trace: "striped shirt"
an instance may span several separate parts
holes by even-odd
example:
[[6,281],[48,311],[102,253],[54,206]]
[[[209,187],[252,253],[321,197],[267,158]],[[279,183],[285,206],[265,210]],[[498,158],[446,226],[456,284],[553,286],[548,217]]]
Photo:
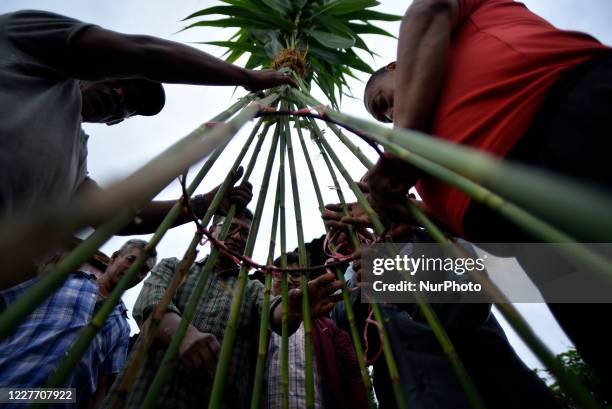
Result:
[[[28,316],[9,337],[0,342],[0,387],[43,387],[49,376],[63,359],[78,337],[78,331],[89,323],[95,311],[98,294],[98,287],[94,274],[77,272],[70,275],[61,288],[51,296]],[[77,388],[77,399],[96,390],[98,373],[118,373],[125,363],[130,330],[127,320],[127,309],[121,301],[114,309],[102,328],[93,340],[65,385]],[[8,307],[41,279],[37,277],[9,289],[0,291],[0,296]]]
[[[297,331],[289,337],[288,347],[289,387],[288,385],[289,405],[289,409],[301,409],[306,407],[305,382],[305,332],[302,323]],[[281,335],[271,332],[268,350],[266,377],[266,399],[264,407],[268,409],[280,409],[283,407],[282,402],[282,397],[283,393],[281,381]],[[323,407],[322,403],[321,380],[317,372],[316,359],[313,359],[315,385],[314,392],[314,408],[319,409]]]
[[[233,350],[226,381],[224,401],[224,407],[234,409],[249,407],[253,372],[255,360],[263,298],[263,285],[255,280],[248,280],[245,291]],[[220,273],[211,273],[191,324],[200,331],[214,334],[221,344],[229,316],[233,293],[238,276],[236,271]],[[207,406],[213,381],[201,370],[188,369],[175,360],[170,373],[158,396],[157,403],[158,407],[178,409]],[[175,258],[169,258],[161,261],[152,271],[145,283],[134,307],[134,318],[141,327],[148,315],[159,302],[180,262]],[[156,373],[166,349],[164,345],[154,342],[146,361],[126,400],[124,408],[138,408],[142,402]],[[169,305],[168,310],[182,315],[195,288],[205,263],[204,261],[193,265]],[[124,377],[121,373],[118,382]]]

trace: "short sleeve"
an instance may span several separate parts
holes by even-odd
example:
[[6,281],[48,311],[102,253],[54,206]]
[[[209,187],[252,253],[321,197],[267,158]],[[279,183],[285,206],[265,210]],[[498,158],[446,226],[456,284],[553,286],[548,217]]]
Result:
[[[178,259],[174,258],[164,259],[155,266],[150,275],[145,281],[142,289],[137,299],[133,309],[133,316],[137,323],[141,328],[148,315],[162,299],[163,295],[170,284],[175,271],[179,263]],[[180,315],[181,312],[172,299],[167,308],[167,311],[173,311]]]
[[458,6],[458,22],[462,22],[469,18],[471,14],[475,12],[478,7],[487,0],[457,0]]
[[59,72],[63,72],[63,62],[69,60],[70,46],[73,39],[79,32],[93,25],[72,18],[53,13],[33,10],[26,10],[11,14],[6,23],[5,34],[10,45],[23,57],[28,60],[50,68]]
[[129,324],[121,318],[118,318],[113,328],[108,334],[114,342],[112,349],[109,352],[102,363],[101,371],[106,374],[116,374],[120,372],[124,366],[127,358],[130,332]]

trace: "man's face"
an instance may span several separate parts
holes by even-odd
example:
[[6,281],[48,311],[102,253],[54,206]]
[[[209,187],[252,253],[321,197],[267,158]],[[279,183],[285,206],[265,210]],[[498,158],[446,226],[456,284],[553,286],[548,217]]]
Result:
[[[281,291],[282,281],[282,273],[278,272],[273,272],[273,282],[272,289],[273,295],[280,295]],[[301,273],[297,272],[292,272],[288,274],[288,286],[289,290],[301,287],[300,286],[300,279]],[[296,263],[292,263],[287,266],[289,268],[296,268],[300,266]]]
[[395,70],[395,65],[391,66],[388,66],[388,70],[384,73],[378,76],[367,89],[364,97],[367,110],[376,120],[389,123],[393,121],[394,84]]
[[102,81],[80,81],[80,87],[82,98],[82,116],[84,122],[115,124],[135,114],[137,110],[135,106],[130,106],[129,92],[122,82],[111,80],[106,80]]
[[[247,240],[251,225],[251,221],[245,217],[241,218],[236,217],[232,221],[229,231],[224,241],[227,248],[239,254],[243,254],[245,249]],[[224,221],[221,221],[211,227],[212,236],[218,239]]]
[[[125,274],[134,261],[145,252],[143,248],[135,247],[130,247],[122,253],[118,252],[114,253],[108,266],[104,274],[109,276],[111,285],[114,288]],[[133,287],[142,281],[146,276],[152,267],[147,259],[147,262],[142,266],[140,270],[130,283],[129,288]]]

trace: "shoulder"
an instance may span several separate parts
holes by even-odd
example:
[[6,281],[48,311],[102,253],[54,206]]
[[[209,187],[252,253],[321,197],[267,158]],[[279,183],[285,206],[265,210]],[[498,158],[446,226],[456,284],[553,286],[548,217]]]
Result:
[[157,264],[153,269],[153,271],[157,271],[166,269],[170,269],[174,270],[174,268],[180,263],[179,259],[175,257],[170,257],[172,258],[165,258],[163,259],[159,262]]
[[69,48],[77,34],[83,30],[94,25],[73,18],[50,12],[37,10],[23,10],[1,16],[0,21],[0,32],[18,59],[23,62],[30,62],[57,69],[62,65],[60,60],[69,56]]

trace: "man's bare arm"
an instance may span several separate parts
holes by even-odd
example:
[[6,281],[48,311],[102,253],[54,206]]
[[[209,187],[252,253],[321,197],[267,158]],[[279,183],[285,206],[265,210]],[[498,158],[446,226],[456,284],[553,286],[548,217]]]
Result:
[[[213,334],[202,332],[189,323],[187,331],[179,347],[179,358],[182,364],[190,368],[197,369],[202,369],[207,372],[211,379],[213,379],[219,356],[220,350],[220,345],[217,339]],[[178,329],[182,318],[177,314],[173,312],[166,312],[163,317],[159,327],[157,338],[166,345],[170,344]]]
[[[176,199],[166,201],[151,201],[139,210],[132,222],[116,234],[121,235],[149,234],[155,232],[159,225],[176,203]],[[250,183],[246,182],[243,184],[229,188],[222,200],[220,205],[216,213],[223,214],[229,209],[232,203],[237,204],[237,209],[241,210],[249,203],[252,198],[252,187]],[[101,195],[103,190],[92,178],[86,178],[77,189],[76,196]],[[198,217],[202,217],[208,206],[211,202],[218,188],[218,187],[203,195],[199,199],[203,206],[196,206],[193,198],[190,201],[192,209]],[[184,207],[172,226],[173,227],[193,221],[192,217]],[[243,168],[241,167],[232,174],[231,186],[239,180],[243,173]],[[91,227],[98,228],[105,220],[91,220]]]
[[394,125],[398,127],[425,130],[434,109],[434,105],[444,77],[450,45],[450,41],[452,30],[458,23],[458,7],[457,0],[415,0],[405,13],[400,29],[395,80],[394,113]]
[[[332,295],[338,290],[342,288],[341,282],[331,273],[326,273],[308,282],[308,289],[310,300],[310,310],[312,319],[322,316],[327,316],[335,304],[341,297],[341,295]],[[289,327],[289,335],[297,330],[302,321],[302,289],[293,289],[289,291],[288,304],[288,314],[287,319]],[[282,312],[281,303],[277,303],[271,314],[272,322],[272,328],[276,331],[281,328],[282,320]]]
[[84,30],[75,37],[70,44],[64,68],[79,78],[92,80],[101,79],[140,77],[159,82],[201,85],[230,85],[243,86],[249,89],[261,89],[283,84],[294,84],[290,78],[275,71],[260,71],[250,70],[231,64],[197,49],[183,44],[145,35],[126,35],[96,26],[92,26]]

